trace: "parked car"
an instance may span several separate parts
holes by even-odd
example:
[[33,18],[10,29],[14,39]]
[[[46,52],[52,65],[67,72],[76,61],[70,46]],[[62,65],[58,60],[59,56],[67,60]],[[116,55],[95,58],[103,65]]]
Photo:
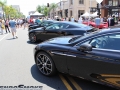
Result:
[[34,23],[30,24],[29,23],[29,27],[36,25],[39,25],[36,23],[32,24]]
[[[100,24],[98,28],[101,29],[108,28],[108,23],[106,22],[104,22]],[[93,27],[97,27],[96,26],[95,22],[88,21],[90,22],[83,22],[83,24],[88,25]]]
[[39,24],[34,24],[36,25],[29,26],[28,30],[30,30],[42,27],[46,27],[50,25],[56,21],[50,20],[45,20]]
[[73,22],[61,21],[60,22],[56,21],[56,22],[49,26],[45,28],[39,28],[32,30],[30,30],[28,36],[29,34],[29,40],[34,43],[38,41],[42,41],[52,38],[60,36],[73,35],[84,35],[91,32],[95,31],[96,29],[92,27],[82,24],[74,23]]
[[99,83],[107,85],[120,89],[120,28],[114,28],[116,29],[98,31],[84,36],[64,36],[50,39],[37,45],[34,49],[34,56],[35,62],[37,66],[41,73],[47,76],[50,76],[55,74],[57,70],[58,71],[64,73],[65,73],[79,77]]

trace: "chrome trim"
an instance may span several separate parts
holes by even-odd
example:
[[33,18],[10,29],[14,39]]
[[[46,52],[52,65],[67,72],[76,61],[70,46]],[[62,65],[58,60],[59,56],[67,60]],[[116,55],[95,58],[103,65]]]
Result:
[[50,53],[60,55],[72,57],[77,57],[75,55],[71,55],[62,53],[56,52],[52,52]]
[[108,49],[96,48],[94,48],[92,49],[99,50],[111,51],[120,53],[120,50],[116,50]]

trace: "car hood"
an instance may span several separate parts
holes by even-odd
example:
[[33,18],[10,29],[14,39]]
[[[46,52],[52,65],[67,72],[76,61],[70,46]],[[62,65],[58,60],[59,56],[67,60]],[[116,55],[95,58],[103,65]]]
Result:
[[37,25],[33,25],[29,27],[35,27],[40,25],[35,24]]
[[55,38],[50,39],[42,43],[56,44],[66,45],[67,44],[72,44],[69,42],[72,42],[70,41],[78,38],[82,36],[80,35],[75,35],[73,36],[63,36]]
[[31,32],[36,32],[34,31],[38,32],[36,31],[40,32],[38,31],[44,31],[44,28],[42,27],[38,28],[28,31]]

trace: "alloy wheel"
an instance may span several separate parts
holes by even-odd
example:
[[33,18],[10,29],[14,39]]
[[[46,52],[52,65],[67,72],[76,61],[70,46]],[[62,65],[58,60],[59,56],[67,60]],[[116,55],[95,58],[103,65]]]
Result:
[[52,65],[53,67],[51,60],[47,55],[43,54],[38,54],[40,55],[37,55],[36,59],[36,63],[38,67],[42,74],[46,75],[50,75],[52,72]]
[[31,33],[30,36],[30,41],[34,43],[38,40],[36,40],[36,35],[33,33]]

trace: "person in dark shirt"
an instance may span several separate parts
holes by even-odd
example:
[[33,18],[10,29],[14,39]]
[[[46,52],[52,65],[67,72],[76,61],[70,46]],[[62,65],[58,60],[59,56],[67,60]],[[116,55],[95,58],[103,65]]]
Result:
[[111,21],[110,26],[114,26],[115,24],[115,22],[114,17],[116,16],[113,16],[110,21],[110,23]]
[[61,20],[57,17],[57,19],[55,20],[59,21]]
[[27,19],[24,18],[23,20],[24,30],[26,28],[27,24]]

